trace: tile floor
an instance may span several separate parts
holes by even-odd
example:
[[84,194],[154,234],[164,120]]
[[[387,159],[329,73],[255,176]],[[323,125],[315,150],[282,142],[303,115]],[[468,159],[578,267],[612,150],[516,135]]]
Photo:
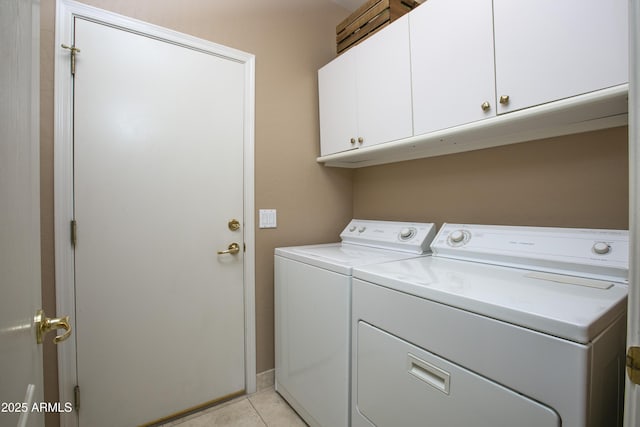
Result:
[[254,394],[238,398],[164,425],[161,427],[225,427],[229,426],[240,427],[306,427],[306,425],[291,408],[283,398],[271,386]]

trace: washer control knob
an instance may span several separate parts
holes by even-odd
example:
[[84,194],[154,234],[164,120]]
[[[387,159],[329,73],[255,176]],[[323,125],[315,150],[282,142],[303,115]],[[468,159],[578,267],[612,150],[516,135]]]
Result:
[[364,226],[360,227],[358,231],[360,232],[358,233],[361,233],[365,231],[367,229],[365,228],[367,227]]
[[357,227],[356,226],[353,226],[349,227],[348,231],[350,232],[354,232],[355,231]]
[[597,254],[602,255],[606,254],[610,252],[611,248],[607,243],[603,242],[596,242],[593,246],[593,251]]
[[463,241],[465,237],[464,231],[460,230],[456,230],[451,233],[450,232],[449,238],[451,242],[455,243],[459,243]]

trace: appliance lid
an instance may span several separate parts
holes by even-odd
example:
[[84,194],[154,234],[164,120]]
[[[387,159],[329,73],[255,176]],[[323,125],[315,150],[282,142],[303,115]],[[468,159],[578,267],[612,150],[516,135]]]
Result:
[[275,252],[276,256],[280,256],[350,276],[354,267],[376,263],[382,263],[415,257],[420,255],[409,253],[342,243],[324,244],[276,248]]
[[336,243],[276,248],[275,254],[343,274],[351,275],[352,268],[361,265],[386,262],[423,255],[430,253],[430,245],[436,234],[435,224],[427,223],[366,220],[352,219],[347,225],[340,235],[342,242]]
[[[558,337],[580,343],[589,343],[613,321],[626,312],[627,286],[613,281],[590,281],[585,284],[573,283],[574,277],[555,274],[540,278],[528,270],[441,258],[430,256],[356,268],[353,272],[353,277],[405,293]],[[425,327],[440,327],[443,325],[425,325]],[[561,280],[568,277],[569,281]]]

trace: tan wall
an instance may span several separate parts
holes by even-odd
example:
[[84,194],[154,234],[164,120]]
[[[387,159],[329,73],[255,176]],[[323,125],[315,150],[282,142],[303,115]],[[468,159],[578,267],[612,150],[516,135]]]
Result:
[[439,227],[443,222],[598,228],[628,229],[628,172],[627,127],[612,129],[470,152],[360,169],[354,173],[354,216],[361,218],[437,222]]
[[[198,0],[181,1],[167,0],[83,0],[87,4],[139,19],[251,53],[256,54],[256,99],[255,208],[274,208],[278,210],[278,229],[256,230],[256,294],[257,372],[268,370],[274,367],[273,306],[273,249],[278,246],[306,243],[336,241],[339,232],[352,216],[352,171],[326,168],[314,162],[319,150],[317,83],[317,70],[335,56],[335,25],[350,13],[328,0],[244,0],[222,1]],[[53,48],[55,0],[41,0],[41,97],[42,109],[41,152],[43,283],[43,304],[48,314],[55,312],[53,228]],[[57,382],[55,349],[49,346],[45,350],[45,384],[48,398],[57,401]],[[47,426],[57,425],[57,417],[49,416]]]

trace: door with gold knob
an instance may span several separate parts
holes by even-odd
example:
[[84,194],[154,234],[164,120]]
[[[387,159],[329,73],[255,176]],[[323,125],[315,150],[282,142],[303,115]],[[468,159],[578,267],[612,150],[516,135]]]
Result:
[[[193,41],[186,36],[91,10],[91,20],[76,17],[72,22],[73,33],[56,32],[66,38],[57,42],[78,46],[73,81],[73,213],[76,224],[74,255],[76,368],[81,406],[76,416],[79,427],[146,425],[245,392],[245,357],[244,266],[245,260],[244,165],[248,67],[244,61],[201,40],[196,48],[186,48]],[[60,48],[68,66],[70,51]]]
[[37,40],[31,37],[39,32],[38,2],[29,0],[0,1],[0,27],[2,31],[3,57],[0,63],[0,105],[11,107],[0,109],[0,201],[0,296],[0,426],[44,426],[44,417],[41,412],[33,411],[33,405],[43,401],[42,348],[36,341],[34,315],[42,303],[41,296],[39,178],[39,133],[37,115],[39,110],[38,59]]

